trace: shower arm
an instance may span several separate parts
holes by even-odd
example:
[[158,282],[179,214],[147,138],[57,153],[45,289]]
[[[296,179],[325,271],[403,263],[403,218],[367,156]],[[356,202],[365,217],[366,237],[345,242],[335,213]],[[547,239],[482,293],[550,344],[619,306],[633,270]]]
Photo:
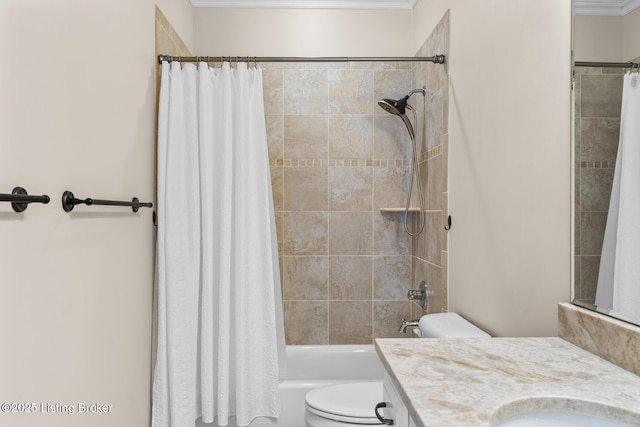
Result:
[[[405,114],[401,114],[400,116],[408,130],[411,138],[415,141],[415,131],[409,119]],[[426,96],[426,89],[424,86],[423,88],[411,90],[403,99],[407,100],[413,95],[420,92],[424,96]],[[417,119],[416,112],[414,108],[410,104],[406,103],[405,108],[410,110],[413,114],[414,118],[414,123]]]
[[407,96],[407,99],[411,97],[412,95],[416,93],[421,93],[424,97],[426,94],[426,90],[424,87],[419,89],[414,89],[409,92],[406,96]]

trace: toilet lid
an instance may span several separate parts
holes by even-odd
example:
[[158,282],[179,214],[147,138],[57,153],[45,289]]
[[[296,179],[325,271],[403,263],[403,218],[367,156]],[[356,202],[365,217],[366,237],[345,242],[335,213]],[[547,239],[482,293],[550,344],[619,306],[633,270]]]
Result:
[[490,335],[469,322],[456,313],[447,312],[445,313],[435,313],[422,316],[419,322],[419,327],[423,334],[422,336],[428,338],[473,338],[477,337],[486,338],[490,338]]
[[311,412],[323,417],[344,422],[350,422],[360,424],[380,424],[375,415],[375,405],[383,400],[383,382],[379,382],[370,382],[348,383],[327,386],[314,389],[308,392],[305,399],[307,407]]

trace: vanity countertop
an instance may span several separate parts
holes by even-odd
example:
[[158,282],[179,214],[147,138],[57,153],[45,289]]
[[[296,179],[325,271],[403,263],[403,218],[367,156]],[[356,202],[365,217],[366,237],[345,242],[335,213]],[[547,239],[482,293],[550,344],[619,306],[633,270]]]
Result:
[[[490,338],[404,339],[376,339],[376,349],[391,379],[418,427],[447,426],[490,426],[491,415],[505,405],[517,401],[520,408],[533,409],[542,402],[547,402],[556,409],[568,399],[585,400],[624,408],[640,413],[640,377],[608,362],[560,338]],[[508,407],[516,409],[515,404]]]

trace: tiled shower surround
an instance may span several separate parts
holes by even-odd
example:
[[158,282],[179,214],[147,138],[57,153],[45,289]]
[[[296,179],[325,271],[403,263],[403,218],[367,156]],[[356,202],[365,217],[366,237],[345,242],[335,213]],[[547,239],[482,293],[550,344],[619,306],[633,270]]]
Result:
[[[425,87],[427,91],[423,104],[417,104],[418,122],[419,147],[418,152],[427,219],[424,232],[413,240],[412,255],[412,287],[417,288],[419,282],[425,280],[433,292],[427,312],[423,310],[414,303],[412,317],[417,319],[425,313],[444,312],[448,310],[448,277],[447,272],[448,250],[448,239],[446,230],[448,213],[448,158],[449,136],[448,129],[449,85],[448,64],[436,65],[428,63],[418,63],[413,70],[413,87]],[[449,15],[447,11],[419,51],[419,56],[429,56],[442,53],[448,58],[449,50]]]
[[[446,304],[445,267],[446,239],[442,232],[446,200],[446,66],[429,63],[354,62],[350,63],[260,63],[263,70],[265,108],[275,209],[277,220],[287,344],[348,344],[371,343],[374,338],[408,336],[397,333],[402,319],[421,315],[406,297],[408,289],[417,288],[418,280],[426,280],[434,287],[435,295],[430,311],[440,311]],[[426,229],[421,237],[413,240],[403,229],[404,213],[381,212],[379,208],[402,208],[405,204],[410,175],[411,141],[401,119],[382,110],[376,103],[381,98],[399,99],[413,88],[427,86],[427,96],[414,95],[410,102],[418,111],[419,158],[423,176],[423,188],[428,197]],[[428,56],[445,52],[447,26],[442,23],[419,54]]]
[[[412,337],[398,332],[401,320],[418,318],[424,313],[418,305],[407,300],[407,291],[424,279],[434,292],[427,312],[445,311],[447,306],[446,233],[443,229],[447,213],[447,133],[448,83],[447,66],[430,63],[354,62],[345,63],[262,63],[265,107],[274,202],[277,223],[287,344],[349,344],[370,343],[377,337]],[[416,93],[409,102],[418,112],[417,134],[418,154],[426,205],[426,228],[419,237],[413,239],[404,232],[404,213],[381,212],[379,208],[404,208],[408,189],[411,158],[411,142],[402,120],[383,111],[376,103],[381,98],[399,99],[413,89],[426,87],[426,97]],[[162,13],[156,10],[156,54],[191,55]],[[447,13],[419,51],[418,56],[448,55],[448,17]],[[414,193],[413,207],[419,205]],[[159,82],[160,66],[156,70]]]
[[575,67],[575,185],[575,293],[576,299],[590,303],[594,303],[602,247],[612,185],[619,138],[620,118],[624,69],[588,67]]
[[377,106],[377,99],[384,97],[401,97],[411,86],[411,67],[402,63],[322,63],[262,64],[274,203],[277,216],[287,344],[342,344],[371,343],[375,336],[395,336],[400,319],[411,315],[411,305],[405,297],[411,277],[411,239],[403,232],[400,214],[382,215],[379,207],[403,207],[408,179],[410,144],[401,120],[386,113]]

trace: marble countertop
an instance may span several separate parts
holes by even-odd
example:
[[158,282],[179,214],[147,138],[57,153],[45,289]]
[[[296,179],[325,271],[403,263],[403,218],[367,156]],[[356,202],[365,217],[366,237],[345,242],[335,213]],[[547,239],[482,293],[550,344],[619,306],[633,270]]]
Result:
[[[640,377],[614,365],[560,338],[450,338],[446,339],[376,339],[376,349],[390,377],[408,409],[409,413],[418,427],[446,426],[491,426],[492,417],[507,416],[521,411],[544,407],[556,410],[575,403],[572,399],[583,401],[586,411],[639,425],[640,401]],[[603,405],[622,407],[637,414],[630,414]]]

